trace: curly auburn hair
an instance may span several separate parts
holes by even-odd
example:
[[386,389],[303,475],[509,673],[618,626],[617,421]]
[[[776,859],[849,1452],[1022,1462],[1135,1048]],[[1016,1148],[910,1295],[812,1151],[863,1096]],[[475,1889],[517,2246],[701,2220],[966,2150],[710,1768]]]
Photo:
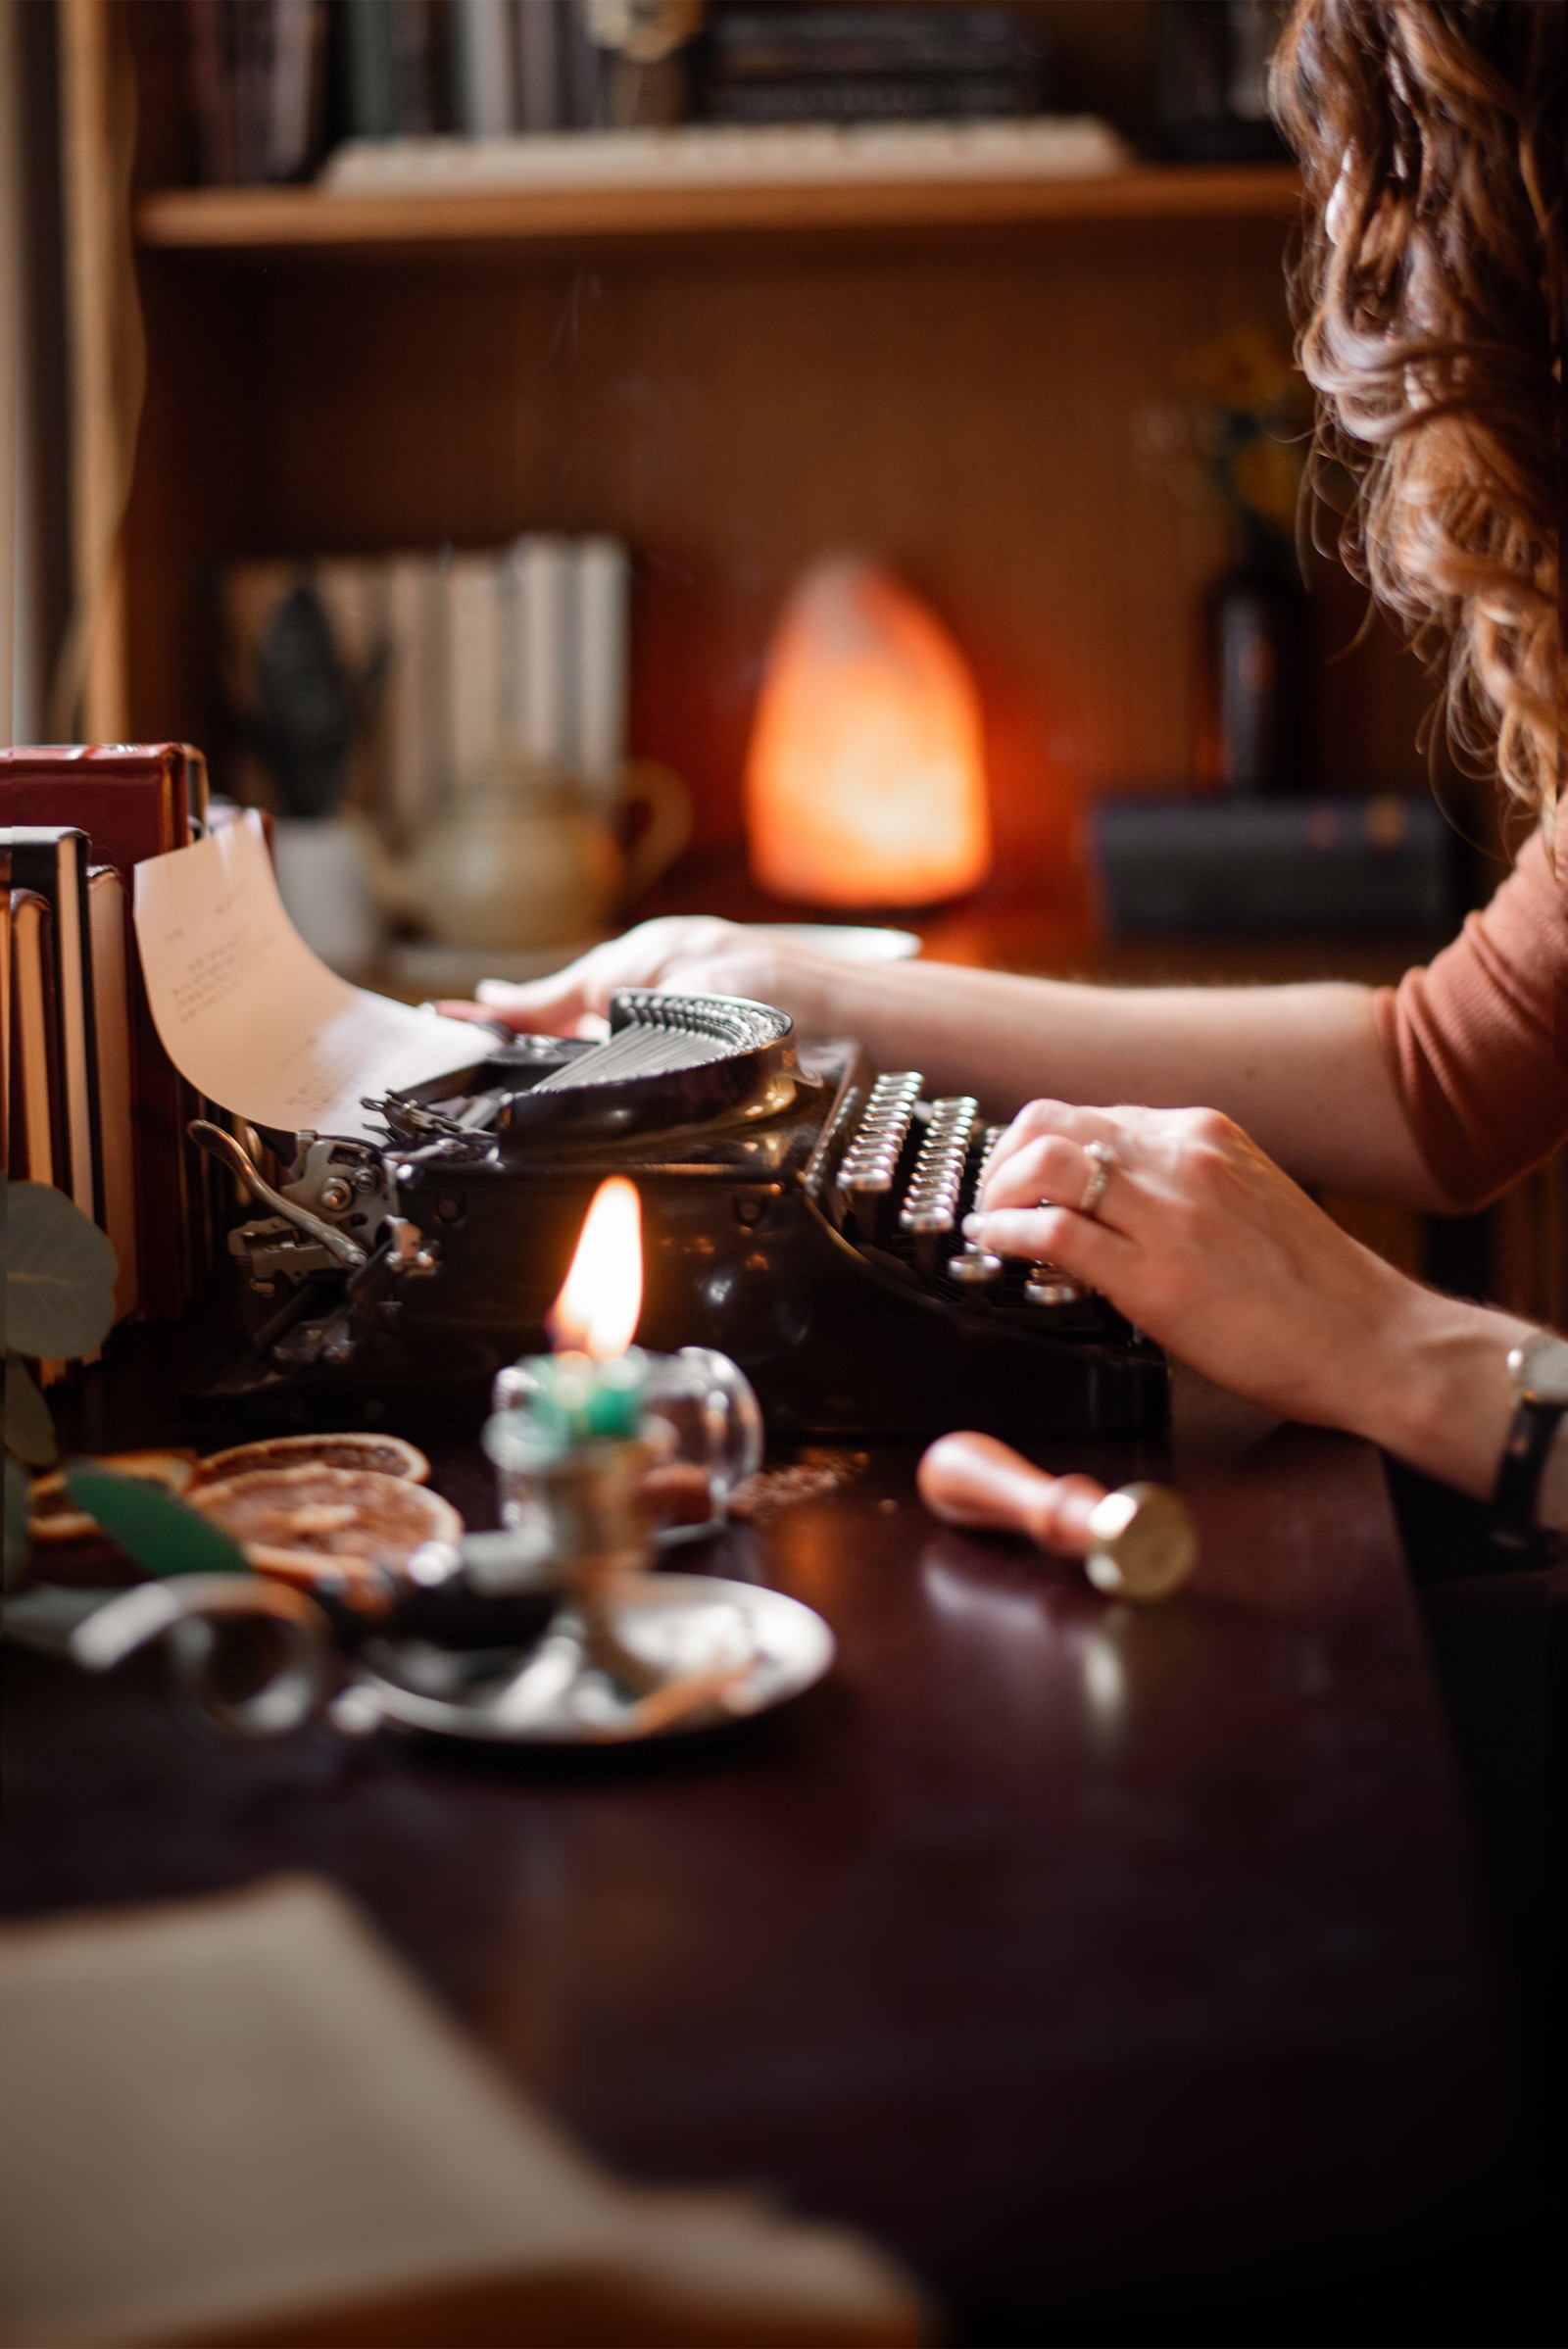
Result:
[[1271,95],[1278,120],[1299,158],[1309,201],[1293,281],[1301,365],[1320,397],[1318,455],[1348,468],[1357,493],[1341,534],[1341,553],[1443,677],[1449,737],[1465,765],[1495,768],[1505,789],[1551,827],[1568,759],[1567,593],[1560,563],[1564,504],[1565,146],[1568,140],[1564,0],[1298,0],[1274,60]]

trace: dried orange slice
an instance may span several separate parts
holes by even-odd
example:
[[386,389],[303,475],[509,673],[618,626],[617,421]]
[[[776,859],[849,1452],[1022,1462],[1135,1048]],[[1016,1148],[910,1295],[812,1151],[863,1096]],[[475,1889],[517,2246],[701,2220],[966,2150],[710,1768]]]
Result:
[[260,1440],[232,1446],[198,1461],[195,1483],[205,1485],[263,1470],[282,1470],[311,1465],[372,1472],[421,1485],[427,1483],[431,1467],[425,1455],[410,1443],[390,1435],[349,1431],[337,1433],[293,1435]]
[[464,1532],[463,1519],[452,1505],[420,1484],[387,1474],[313,1463],[294,1467],[260,1469],[189,1490],[188,1500],[241,1544],[254,1568],[309,1588],[325,1580],[367,1580],[376,1569],[398,1574],[416,1549],[429,1541],[457,1542]]
[[[34,1543],[46,1547],[104,1538],[95,1520],[77,1508],[67,1490],[63,1469],[35,1480],[29,1492],[29,1535]],[[183,1494],[196,1475],[195,1453],[185,1449],[129,1451],[98,1457],[92,1464],[131,1478],[162,1486],[175,1494]]]

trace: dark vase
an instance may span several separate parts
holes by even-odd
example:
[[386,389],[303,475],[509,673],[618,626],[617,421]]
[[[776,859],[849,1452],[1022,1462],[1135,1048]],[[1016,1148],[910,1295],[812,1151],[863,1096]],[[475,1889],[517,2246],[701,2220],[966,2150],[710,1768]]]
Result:
[[1251,548],[1209,588],[1204,607],[1204,685],[1199,779],[1208,788],[1239,796],[1286,795],[1309,790],[1313,777],[1312,607],[1289,549]]

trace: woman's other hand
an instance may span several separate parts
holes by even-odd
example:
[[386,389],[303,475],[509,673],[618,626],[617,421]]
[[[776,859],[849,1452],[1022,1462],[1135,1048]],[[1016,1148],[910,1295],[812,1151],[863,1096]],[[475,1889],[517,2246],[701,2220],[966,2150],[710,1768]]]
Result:
[[[1177,1358],[1282,1416],[1358,1431],[1475,1492],[1489,1491],[1507,1415],[1505,1354],[1512,1336],[1500,1317],[1428,1292],[1347,1235],[1230,1120],[1211,1110],[1091,1109],[1044,1100],[1029,1104],[1006,1130],[990,1163],[973,1237],[995,1253],[1054,1263],[1098,1291]],[[1095,1215],[1081,1213],[1095,1164],[1085,1146],[1107,1144],[1114,1157]]]
[[567,1036],[603,1034],[612,996],[624,987],[658,988],[677,993],[730,995],[776,1003],[792,948],[772,933],[708,916],[671,916],[649,920],[597,947],[556,973],[522,984],[490,979],[479,983],[477,1003],[442,1003],[438,1008],[449,1015],[503,1023],[516,1031]]

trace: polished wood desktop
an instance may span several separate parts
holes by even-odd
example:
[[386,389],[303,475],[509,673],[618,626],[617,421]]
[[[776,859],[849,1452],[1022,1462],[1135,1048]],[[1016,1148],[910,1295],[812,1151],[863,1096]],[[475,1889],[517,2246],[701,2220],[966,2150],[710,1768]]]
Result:
[[[1468,1828],[1377,1456],[1354,1440],[1269,1423],[1183,1379],[1172,1446],[1075,1446],[1072,1460],[1108,1477],[1169,1473],[1194,1504],[1205,1553],[1194,1588],[1163,1610],[1106,1604],[1065,1564],[937,1525],[913,1496],[914,1446],[875,1446],[837,1492],[736,1528],[687,1562],[778,1585],[821,1611],[840,1644],[830,1681],[773,1718],[646,1750],[571,1757],[469,1751],[387,1734],[357,1747],[322,1728],[272,1748],[241,1748],[170,1714],[151,1673],[99,1685],[6,1650],[3,1910],[16,1917],[186,1894],[305,1868],[340,1884],[512,2074],[604,2159],[638,2179],[760,2185],[794,2208],[858,2227],[906,2260],[962,2339],[1177,2337],[1135,2328],[1264,2294],[1287,2338],[1305,2338],[1376,2272],[1392,2289],[1417,2252],[1447,2256],[1506,2132],[1506,2077]],[[82,1444],[169,1436],[169,1386],[146,1369],[146,1344],[83,1394]],[[494,1501],[476,1446],[437,1455],[438,1483],[480,1524]]]

